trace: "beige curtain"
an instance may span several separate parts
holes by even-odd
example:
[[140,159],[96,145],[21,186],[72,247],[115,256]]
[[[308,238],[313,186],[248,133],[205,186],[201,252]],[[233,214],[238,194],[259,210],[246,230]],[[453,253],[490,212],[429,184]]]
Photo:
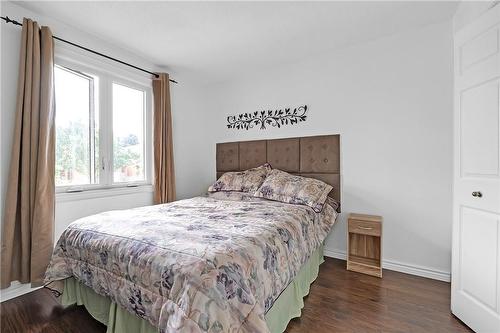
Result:
[[54,105],[53,72],[54,62],[52,33],[48,27],[39,28],[38,24],[25,18],[23,22],[15,124],[10,169],[4,212],[1,251],[1,289],[6,288],[15,280],[24,283],[31,282],[32,286],[38,286],[42,284],[45,271],[53,249],[54,211],[55,190],[54,179],[54,120],[55,116]]
[[155,179],[154,200],[155,204],[170,202],[175,200],[175,180],[173,154],[172,125],[170,100],[169,75],[164,73],[160,73],[158,78],[153,80],[154,108],[154,173]]

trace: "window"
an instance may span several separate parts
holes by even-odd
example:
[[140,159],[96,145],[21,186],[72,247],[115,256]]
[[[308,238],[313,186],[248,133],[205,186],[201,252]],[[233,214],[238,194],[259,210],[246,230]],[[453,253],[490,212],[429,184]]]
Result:
[[56,104],[56,149],[55,182],[57,186],[85,185],[99,183],[98,166],[99,157],[97,148],[98,146],[98,113],[95,103],[95,94],[98,78],[64,68],[56,65],[54,73],[56,84],[55,88]]
[[124,182],[145,180],[144,167],[144,157],[145,153],[144,138],[144,108],[145,104],[144,91],[139,90],[127,87],[119,84],[113,83],[113,165],[114,169],[113,176],[114,182]]
[[151,112],[152,93],[149,79],[139,79],[131,74],[128,78],[122,71],[118,75],[112,71],[106,71],[101,68],[83,65],[79,63],[56,58],[55,74],[56,134],[56,163],[55,180],[57,192],[78,192],[87,190],[146,185],[151,184]]

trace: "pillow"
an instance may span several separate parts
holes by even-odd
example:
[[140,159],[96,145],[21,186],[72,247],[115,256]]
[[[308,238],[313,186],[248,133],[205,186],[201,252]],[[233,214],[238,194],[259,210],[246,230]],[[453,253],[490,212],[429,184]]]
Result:
[[273,169],[269,173],[267,177],[260,187],[253,196],[288,203],[306,205],[310,207],[316,212],[321,212],[325,203],[327,197],[333,187],[319,180],[293,175],[277,169]]
[[218,192],[208,192],[203,196],[217,200],[241,201],[257,201],[260,199],[253,196],[253,193],[244,192],[232,191],[220,191]]
[[209,192],[229,191],[248,192],[253,194],[261,185],[272,168],[269,163],[264,164],[264,165],[254,168],[239,172],[226,172],[212,185],[208,189]]
[[339,202],[334,199],[331,197],[327,196],[325,203],[326,204],[330,205],[337,213],[340,205]]

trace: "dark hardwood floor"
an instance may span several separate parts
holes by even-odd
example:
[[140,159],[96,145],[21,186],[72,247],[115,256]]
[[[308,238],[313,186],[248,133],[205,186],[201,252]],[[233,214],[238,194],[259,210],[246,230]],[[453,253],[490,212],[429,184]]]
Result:
[[309,332],[361,333],[366,332],[420,332],[424,333],[437,332],[473,332],[450,312],[450,284],[443,282],[391,271],[384,270],[382,279],[345,270],[345,261],[325,257],[326,261],[320,267],[320,273],[318,278],[311,286],[310,294],[306,299],[302,316],[291,321],[286,332],[290,333]]
[[[312,284],[310,294],[306,298],[302,316],[291,321],[287,329],[287,333],[310,332],[350,332],[354,333],[371,332],[472,332],[450,313],[450,285],[446,283],[385,270],[383,280],[373,277],[345,270],[345,261],[327,258],[325,263],[321,265],[319,278]],[[1,313],[1,332],[45,332],[84,333],[105,332],[106,327],[97,322],[85,311],[84,307],[72,306],[65,309],[60,306],[48,290],[42,289],[2,303],[0,307]]]

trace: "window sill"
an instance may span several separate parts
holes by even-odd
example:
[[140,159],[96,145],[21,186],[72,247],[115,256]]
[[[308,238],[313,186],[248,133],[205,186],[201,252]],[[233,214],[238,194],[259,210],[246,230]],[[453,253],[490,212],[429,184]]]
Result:
[[98,189],[86,190],[79,192],[64,192],[56,193],[56,203],[62,202],[66,202],[99,198],[119,196],[124,195],[128,195],[140,193],[153,193],[153,185],[141,185],[134,187],[125,187],[103,188]]

